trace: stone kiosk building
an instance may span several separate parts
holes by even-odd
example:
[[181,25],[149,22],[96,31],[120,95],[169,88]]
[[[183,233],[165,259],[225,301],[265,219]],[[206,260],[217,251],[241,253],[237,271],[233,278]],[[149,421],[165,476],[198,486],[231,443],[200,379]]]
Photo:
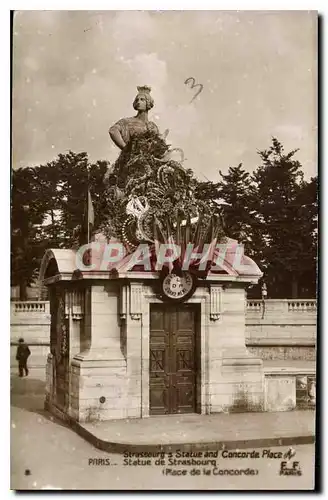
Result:
[[[46,251],[41,267],[40,282],[49,287],[51,318],[51,350],[47,362],[46,406],[63,417],[81,422],[99,420],[146,417],[153,415],[188,413],[206,414],[225,411],[263,409],[264,393],[264,378],[262,360],[249,353],[245,345],[246,287],[257,283],[262,274],[256,264],[241,252],[242,247],[225,235],[220,209],[191,171],[183,167],[184,155],[178,147],[174,149],[182,154],[180,163],[172,158],[173,151],[165,141],[168,131],[162,136],[156,125],[148,119],[148,111],[155,105],[148,86],[139,87],[133,106],[137,112],[135,116],[121,119],[109,129],[111,139],[122,152],[109,172],[106,201],[109,219],[96,229],[103,239],[92,243],[92,249],[87,248],[89,263],[84,264],[80,247],[75,250],[55,249]],[[112,259],[108,244],[123,248],[121,258]],[[194,255],[206,248],[206,265],[202,269]],[[149,255],[148,266],[140,266],[146,257],[139,250],[140,244]],[[165,252],[168,245],[175,248],[169,259]],[[219,243],[225,245],[223,254],[216,248]],[[90,241],[88,224],[87,247]],[[188,267],[184,268],[187,254]]]
[[51,316],[51,350],[47,362],[46,408],[62,417],[82,422],[86,421],[144,417],[161,414],[188,413],[208,414],[225,411],[246,411],[263,409],[264,383],[262,360],[251,355],[245,345],[245,329],[246,287],[257,282],[261,275],[260,269],[246,256],[239,270],[231,267],[228,258],[222,262],[223,272],[210,272],[205,279],[199,280],[193,294],[187,300],[176,303],[167,302],[159,292],[159,272],[143,272],[133,269],[126,271],[117,264],[115,272],[92,270],[76,271],[76,251],[57,249],[47,251],[42,262],[40,278],[49,288]]

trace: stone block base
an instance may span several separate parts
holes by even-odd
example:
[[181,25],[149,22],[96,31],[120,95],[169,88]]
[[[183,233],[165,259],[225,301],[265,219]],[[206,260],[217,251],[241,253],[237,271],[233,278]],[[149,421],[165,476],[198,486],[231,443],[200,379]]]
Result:
[[95,359],[80,359],[74,358],[71,363],[70,384],[69,416],[76,421],[81,422],[102,421],[106,420],[127,418],[128,414],[127,409],[130,403],[126,397],[126,365],[124,361],[120,359],[103,360]]
[[280,376],[269,376],[265,377],[265,411],[287,411],[292,410],[296,408],[296,377],[291,375],[287,376],[282,375]]
[[316,380],[314,368],[308,370],[308,374],[304,373],[306,370],[301,368],[290,368],[288,372],[286,368],[283,370],[276,370],[265,374],[265,411],[283,411],[315,409],[316,399]]
[[220,411],[229,412],[263,411],[264,407],[264,383],[263,364],[261,359],[255,358],[245,349],[233,349],[224,351],[220,372],[219,383],[210,385],[211,413],[220,412]]

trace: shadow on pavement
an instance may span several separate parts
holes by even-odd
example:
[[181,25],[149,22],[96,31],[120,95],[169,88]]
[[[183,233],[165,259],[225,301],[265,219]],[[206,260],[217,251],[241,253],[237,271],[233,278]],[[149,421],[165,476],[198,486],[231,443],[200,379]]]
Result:
[[23,409],[39,413],[44,408],[45,388],[45,382],[39,379],[34,379],[29,377],[25,377],[11,376],[11,388],[10,386],[11,393],[11,405]]
[[32,378],[29,376],[20,378],[18,375],[16,376],[11,375],[11,395],[33,395],[44,396],[45,392],[45,381],[38,379]]
[[11,406],[41,415],[46,419],[64,427],[69,427],[68,424],[60,420],[44,409],[45,393],[45,381],[28,377],[21,377],[11,375],[11,395],[10,400]]

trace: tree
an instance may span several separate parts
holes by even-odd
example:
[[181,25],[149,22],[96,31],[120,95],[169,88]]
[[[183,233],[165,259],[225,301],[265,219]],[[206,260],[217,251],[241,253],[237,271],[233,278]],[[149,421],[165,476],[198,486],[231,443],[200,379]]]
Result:
[[26,300],[27,296],[26,291],[26,287],[32,283],[37,275],[38,261],[42,252],[42,244],[40,232],[40,226],[44,220],[44,215],[41,209],[35,186],[35,173],[33,169],[29,168],[21,168],[12,172],[12,180],[11,219],[12,234],[11,243],[11,282],[13,286],[19,285],[20,291],[20,300]]
[[318,204],[317,200],[318,186],[317,177],[313,177],[308,181],[301,182],[299,192],[295,202],[299,208],[298,216],[303,222],[304,231],[299,235],[300,251],[298,256],[303,264],[301,273],[298,277],[298,295],[302,297],[316,297],[317,269],[317,253],[318,235],[317,231],[318,217]]
[[70,151],[65,154],[59,154],[57,159],[38,168],[36,178],[40,188],[40,199],[44,209],[48,215],[48,224],[42,228],[44,236],[53,248],[69,248],[86,238],[86,224],[85,220],[88,188],[90,190],[95,211],[95,227],[99,227],[103,219],[102,205],[106,186],[105,179],[109,164],[105,161],[99,161],[90,165],[87,152],[75,153]]
[[273,137],[271,148],[259,152],[262,163],[253,174],[252,179],[256,186],[253,199],[253,207],[258,215],[258,230],[262,235],[257,242],[257,248],[253,250],[257,256],[257,260],[265,274],[265,280],[268,286],[269,297],[275,297],[279,298],[289,296],[296,298],[299,294],[299,285],[306,275],[312,276],[316,266],[315,254],[316,250],[315,225],[316,209],[316,193],[315,180],[306,183],[299,161],[294,158],[297,149],[285,154],[283,146],[277,139]]
[[253,248],[253,243],[254,231],[256,227],[256,213],[252,208],[252,180],[250,174],[244,170],[241,163],[236,167],[230,167],[227,174],[220,173],[222,180],[218,183],[217,192],[217,198],[221,198],[228,205],[223,205],[222,210],[225,223],[225,229],[228,236],[236,240],[240,243],[245,245],[245,251],[252,254]]
[[70,151],[66,154],[60,154],[56,160],[33,168],[29,167],[14,170],[12,176],[12,209],[11,218],[12,230],[11,255],[12,285],[20,285],[20,300],[26,300],[26,289],[37,277],[42,257],[47,248],[69,248],[78,243],[85,238],[83,223],[85,218],[86,210],[87,190],[91,192],[95,210],[95,228],[103,222],[104,216],[101,207],[104,199],[105,183],[105,178],[108,168],[108,161],[98,161],[93,164],[89,164],[87,153],[75,153]]
[[[109,171],[109,162],[100,161],[90,164],[86,152],[61,154],[53,161],[41,166],[14,170],[12,176],[12,209],[11,213],[12,233],[11,249],[12,285],[20,285],[20,299],[26,300],[26,287],[35,280],[43,254],[47,248],[70,248],[86,243],[86,212],[87,190],[91,192],[95,216],[95,231],[100,230],[109,236],[122,238],[124,226],[134,241],[136,228],[133,219],[127,220],[126,206],[131,197],[146,197],[151,208],[142,219],[142,233],[152,238],[155,219],[165,233],[168,220],[179,221],[201,214],[200,221],[223,215],[224,225],[216,224],[216,233],[220,240],[225,234],[245,244],[245,252],[256,261],[264,273],[270,297],[313,296],[316,291],[317,224],[317,178],[305,180],[300,164],[295,158],[297,149],[286,154],[281,143],[273,137],[270,149],[258,152],[262,163],[251,176],[240,164],[236,167],[230,167],[227,174],[220,173],[222,178],[218,183],[198,181],[190,170],[183,169],[181,164],[169,159],[169,146],[161,138],[147,135],[129,144]],[[192,227],[190,237],[202,232],[202,223]],[[216,202],[221,197],[228,205],[219,206]],[[259,286],[252,293],[259,295]]]

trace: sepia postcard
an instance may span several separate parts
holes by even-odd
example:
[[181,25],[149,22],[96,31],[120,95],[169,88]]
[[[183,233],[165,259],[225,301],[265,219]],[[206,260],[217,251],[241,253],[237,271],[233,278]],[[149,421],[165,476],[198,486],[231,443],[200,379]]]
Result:
[[55,11],[27,10],[12,12],[11,300],[10,305],[11,454],[10,486],[12,490],[105,490],[109,491],[188,490],[244,491],[255,490],[313,490],[318,488],[320,462],[315,460],[318,202],[317,153],[318,11],[219,11],[157,10]]

